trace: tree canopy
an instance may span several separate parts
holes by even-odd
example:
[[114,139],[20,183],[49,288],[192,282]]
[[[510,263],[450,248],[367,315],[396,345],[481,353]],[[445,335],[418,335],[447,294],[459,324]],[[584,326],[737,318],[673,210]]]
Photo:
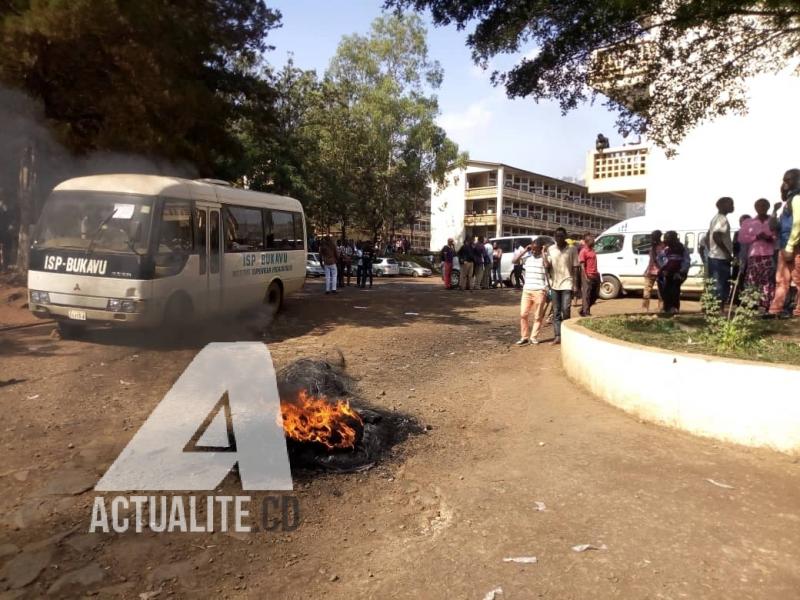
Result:
[[166,158],[189,160],[203,172],[210,172],[218,155],[240,152],[227,126],[240,112],[253,104],[243,100],[270,93],[253,71],[266,47],[266,34],[279,23],[280,13],[266,7],[261,0],[204,0],[188,3],[172,0],[37,0],[9,0],[0,4],[0,85],[26,93],[35,102],[40,103],[48,126],[69,150],[80,153],[102,150],[141,152]]
[[474,60],[485,67],[498,54],[519,52],[523,46],[532,42],[539,51],[520,60],[510,71],[492,73],[493,82],[505,85],[509,97],[530,97],[536,100],[557,100],[565,112],[594,97],[598,89],[608,96],[607,105],[619,113],[618,126],[622,133],[647,133],[651,140],[669,149],[679,142],[689,130],[705,118],[746,110],[745,78],[763,72],[775,72],[794,65],[800,51],[800,2],[791,0],[385,0],[386,7],[430,9],[435,25],[455,24],[460,30],[476,23],[467,40]]

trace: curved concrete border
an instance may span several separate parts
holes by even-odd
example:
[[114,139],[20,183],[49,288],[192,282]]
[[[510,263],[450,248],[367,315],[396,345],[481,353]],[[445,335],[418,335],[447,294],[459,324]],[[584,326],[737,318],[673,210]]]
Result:
[[800,367],[713,357],[662,350],[613,339],[593,332],[578,324],[579,319],[562,323],[562,363],[569,377],[605,401],[645,420],[682,429],[694,434],[755,447],[765,447],[793,454],[800,453]]

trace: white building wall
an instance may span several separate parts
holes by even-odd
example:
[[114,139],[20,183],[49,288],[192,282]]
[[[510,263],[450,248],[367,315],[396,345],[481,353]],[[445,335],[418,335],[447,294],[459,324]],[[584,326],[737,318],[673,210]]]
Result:
[[457,247],[464,236],[465,195],[466,189],[467,169],[458,169],[448,173],[445,185],[439,189],[433,184],[431,194],[431,241],[430,250],[439,251],[446,243],[449,237],[454,237]]
[[734,199],[736,208],[733,218],[745,213],[754,214],[753,203],[761,196],[775,202],[780,200],[779,190],[783,173],[790,168],[800,168],[800,79],[788,71],[778,75],[764,75],[753,79],[749,86],[750,98],[748,115],[740,116],[727,116],[700,125],[687,136],[678,149],[679,155],[669,160],[660,149],[653,149],[648,160],[646,216],[671,221],[680,216],[682,221],[688,220],[704,223],[710,220],[716,212],[715,203],[719,197],[729,196]]

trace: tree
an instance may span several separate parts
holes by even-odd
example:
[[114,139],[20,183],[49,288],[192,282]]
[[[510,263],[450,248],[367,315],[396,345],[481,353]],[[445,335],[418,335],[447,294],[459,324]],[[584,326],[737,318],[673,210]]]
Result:
[[622,133],[647,133],[651,140],[668,149],[679,143],[688,131],[703,119],[746,110],[745,80],[754,74],[779,71],[792,64],[800,52],[800,4],[793,0],[386,0],[386,5],[401,10],[409,7],[431,10],[434,23],[444,26],[454,22],[460,30],[475,20],[477,25],[467,40],[474,60],[485,67],[498,54],[518,52],[523,44],[533,41],[539,52],[532,57],[524,58],[509,71],[492,75],[493,82],[504,84],[509,97],[530,97],[537,101],[547,99],[557,100],[565,113],[594,96],[598,87],[610,98],[605,104],[619,113],[618,126]]
[[417,15],[381,16],[373,22],[369,36],[347,35],[340,44],[327,72],[325,80],[335,107],[330,114],[340,116],[330,123],[329,142],[322,144],[322,156],[341,176],[339,194],[344,202],[341,218],[355,220],[372,232],[374,239],[388,224],[406,222],[425,195],[430,181],[442,183],[447,171],[466,158],[435,122],[438,111],[437,99],[430,92],[441,84],[443,72],[439,64],[428,57],[425,28]]
[[[202,174],[212,174],[218,161],[243,153],[231,126],[255,105],[268,104],[271,92],[256,69],[266,48],[265,34],[279,23],[280,14],[264,5],[263,0],[201,0],[189,3],[172,0],[8,0],[0,4],[0,85],[27,94],[31,104],[40,106],[42,123],[71,154],[82,155],[99,151],[117,151],[176,161],[188,161]],[[26,221],[20,223],[20,249],[26,250],[27,218],[34,213],[26,208],[27,196],[19,195],[17,211]],[[49,161],[35,148],[37,136],[31,135],[18,144],[20,155],[37,156],[40,167]],[[5,168],[18,168],[19,160],[7,161]],[[3,104],[3,112],[14,109]]]

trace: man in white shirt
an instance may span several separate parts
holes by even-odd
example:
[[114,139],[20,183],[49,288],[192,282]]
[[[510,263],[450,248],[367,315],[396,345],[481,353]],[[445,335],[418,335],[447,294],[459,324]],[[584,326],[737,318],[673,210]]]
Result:
[[729,197],[721,197],[716,204],[718,212],[711,221],[707,237],[708,249],[708,275],[713,280],[715,294],[722,304],[727,302],[730,289],[731,269],[733,257],[733,247],[729,222],[726,216],[734,211],[734,200]]
[[[520,309],[520,328],[521,336],[516,345],[539,344],[537,337],[541,328],[546,302],[548,281],[541,242],[537,239],[524,248],[519,248],[515,253],[512,259],[514,263],[521,262],[525,267],[525,280],[522,293]],[[529,316],[533,313],[533,325],[531,331],[529,323]]]
[[554,328],[555,337],[552,342],[555,346],[561,343],[561,323],[571,317],[571,301],[576,279],[575,274],[579,264],[578,254],[575,248],[567,244],[566,240],[567,236],[566,231],[562,226],[555,230],[554,236],[556,243],[547,247],[545,254],[545,266],[550,270],[550,285],[552,290],[553,300]]

